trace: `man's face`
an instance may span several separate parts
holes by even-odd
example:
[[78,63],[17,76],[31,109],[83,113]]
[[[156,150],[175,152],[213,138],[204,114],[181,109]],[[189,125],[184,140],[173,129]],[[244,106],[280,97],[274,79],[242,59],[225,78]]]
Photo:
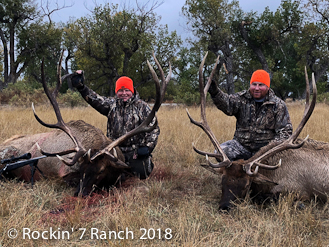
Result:
[[116,94],[118,98],[122,99],[125,102],[131,98],[133,94],[129,89],[123,88],[119,90],[118,90]]
[[269,87],[266,85],[260,82],[252,82],[249,89],[250,93],[253,97],[253,98],[258,99],[263,99],[265,97],[269,90]]

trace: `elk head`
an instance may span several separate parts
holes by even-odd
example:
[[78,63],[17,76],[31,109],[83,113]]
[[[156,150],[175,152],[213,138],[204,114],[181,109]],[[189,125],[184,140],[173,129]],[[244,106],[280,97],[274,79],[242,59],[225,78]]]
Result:
[[[70,126],[63,121],[56,98],[62,83],[62,79],[60,75],[61,68],[62,54],[58,65],[57,76],[57,86],[51,94],[45,81],[43,63],[41,68],[42,84],[45,92],[54,109],[58,122],[55,124],[49,124],[44,122],[38,117],[32,103],[33,112],[35,117],[40,124],[49,128],[60,129],[70,137],[75,147],[70,149],[55,153],[50,153],[43,150],[39,147],[40,152],[44,155],[49,156],[57,156],[65,165],[69,166],[78,165],[79,169],[79,182],[75,195],[82,193],[83,196],[90,194],[94,188],[110,187],[116,183],[123,171],[129,170],[129,166],[125,162],[124,157],[118,146],[127,139],[137,134],[151,131],[156,127],[157,123],[151,125],[156,113],[160,107],[164,97],[166,88],[171,76],[171,67],[169,63],[169,73],[166,79],[164,73],[159,63],[154,54],[153,55],[155,62],[159,68],[162,84],[148,60],[147,62],[154,80],[156,88],[156,101],[150,113],[144,121],[139,126],[117,139],[113,141],[104,136],[105,141],[100,146],[91,148],[87,150],[77,135],[74,134]],[[70,159],[62,156],[73,153],[75,155]],[[94,129],[97,128],[90,126]]]
[[[311,103],[309,103],[310,93],[309,82],[306,69],[305,67],[306,89],[306,103],[303,117],[297,128],[289,138],[284,141],[278,143],[272,142],[257,152],[254,156],[247,160],[243,160],[231,161],[223,151],[220,146],[220,144],[211,130],[206,119],[206,105],[205,107],[207,93],[218,62],[218,58],[206,85],[204,87],[202,71],[207,54],[206,54],[199,68],[199,85],[201,104],[201,121],[199,122],[194,120],[187,111],[188,116],[191,122],[199,127],[207,134],[214,146],[216,151],[215,153],[202,152],[193,146],[193,148],[197,153],[205,156],[208,164],[207,168],[211,168],[212,171],[219,174],[222,174],[222,196],[220,202],[219,209],[227,209],[231,206],[231,202],[239,198],[244,199],[252,183],[260,184],[266,186],[272,184],[272,185],[276,184],[268,178],[258,172],[259,168],[271,170],[278,169],[281,165],[281,161],[275,165],[269,165],[263,164],[267,159],[284,150],[298,148],[302,146],[308,137],[296,144],[295,141],[299,135],[312,113],[315,107],[317,92],[314,76],[312,74],[313,96]],[[215,164],[211,162],[208,157],[214,157],[219,162]]]

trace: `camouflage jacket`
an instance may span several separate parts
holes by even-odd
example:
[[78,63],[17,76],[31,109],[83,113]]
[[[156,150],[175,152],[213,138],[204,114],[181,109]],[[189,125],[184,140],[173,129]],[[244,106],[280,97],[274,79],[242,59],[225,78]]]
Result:
[[[118,138],[141,124],[143,120],[147,117],[151,110],[147,103],[140,99],[138,94],[135,93],[129,100],[125,102],[117,97],[104,97],[99,95],[92,90],[85,86],[80,92],[83,97],[86,101],[89,104],[100,113],[108,117],[107,128],[107,136],[113,140]],[[157,140],[160,133],[159,125],[154,130],[148,133],[141,133],[130,138],[120,145],[120,149],[124,152],[129,152],[134,150],[140,146],[148,146],[151,153],[157,144]],[[156,118],[154,118],[151,124],[156,123]]]
[[286,104],[279,98],[275,94],[271,88],[264,101],[265,102],[256,102],[247,90],[230,95],[225,93],[220,90],[217,94],[212,97],[214,104],[227,115],[236,117],[236,130],[233,138],[239,141],[249,152],[256,152],[263,146],[267,145],[270,141],[286,139],[292,134],[292,126],[288,110]]

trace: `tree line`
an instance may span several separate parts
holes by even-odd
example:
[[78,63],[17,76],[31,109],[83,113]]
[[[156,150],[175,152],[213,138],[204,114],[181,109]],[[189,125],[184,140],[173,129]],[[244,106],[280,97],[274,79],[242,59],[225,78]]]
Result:
[[[187,0],[181,10],[193,39],[182,40],[176,31],[169,32],[167,25],[159,25],[160,17],[155,11],[161,3],[146,4],[119,8],[118,5],[107,3],[95,7],[88,16],[77,19],[71,19],[65,23],[52,21],[52,14],[68,6],[64,6],[54,9],[46,8],[47,4],[39,7],[33,0],[3,0],[0,4],[0,36],[1,40],[0,53],[0,88],[2,92],[10,86],[21,83],[30,88],[40,89],[40,63],[44,59],[46,80],[52,87],[56,82],[57,64],[61,51],[65,51],[65,59],[62,65],[62,74],[66,74],[78,69],[84,69],[86,77],[86,84],[101,95],[114,96],[114,84],[117,78],[124,75],[132,78],[141,98],[149,100],[154,97],[152,78],[146,62],[154,52],[166,73],[170,62],[173,69],[173,76],[166,94],[166,98],[177,102],[192,103],[198,102],[198,70],[202,57],[209,51],[203,76],[208,76],[217,56],[221,56],[215,78],[222,90],[230,94],[248,88],[252,72],[257,69],[264,69],[271,74],[271,86],[278,96],[285,100],[288,96],[294,99],[303,97],[305,87],[304,66],[309,73],[314,73],[319,93],[329,92],[328,78],[329,54],[329,2],[325,0],[282,0],[277,10],[273,11],[267,8],[261,13],[253,11],[247,12],[241,9],[237,0]],[[69,81],[61,89],[64,94],[70,87]]]

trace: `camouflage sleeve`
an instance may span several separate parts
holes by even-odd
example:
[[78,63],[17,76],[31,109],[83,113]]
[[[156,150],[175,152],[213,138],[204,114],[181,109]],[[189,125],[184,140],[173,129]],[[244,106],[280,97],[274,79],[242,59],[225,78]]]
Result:
[[90,89],[86,86],[85,85],[83,89],[79,91],[82,96],[86,102],[90,105],[96,110],[103,115],[107,116],[109,112],[114,101],[114,98],[106,97],[98,95],[97,93]]
[[279,141],[289,138],[291,136],[293,128],[291,122],[289,113],[287,107],[284,103],[281,103],[278,108],[277,115],[276,113],[276,118],[275,135],[274,140]]
[[[158,137],[160,133],[160,129],[157,122],[157,118],[155,117],[152,121],[150,125],[154,125],[155,124],[157,125],[155,129],[150,132],[146,132],[144,135],[144,139],[142,140],[141,141],[142,145],[145,146],[149,147],[151,153],[155,147],[157,143]],[[140,117],[142,122],[143,121],[144,121],[151,111],[150,107],[145,103]]]
[[226,115],[231,116],[235,115],[239,110],[240,106],[240,102],[241,102],[239,94],[235,94],[229,95],[225,93],[220,90],[219,89],[217,94],[212,96],[212,99],[217,108],[225,113]]

